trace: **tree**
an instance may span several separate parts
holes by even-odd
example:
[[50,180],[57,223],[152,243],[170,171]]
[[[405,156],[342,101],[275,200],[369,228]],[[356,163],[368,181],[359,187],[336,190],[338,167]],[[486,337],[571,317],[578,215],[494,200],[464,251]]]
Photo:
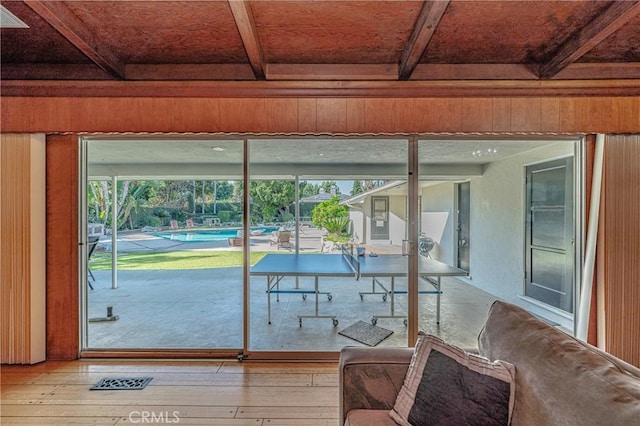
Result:
[[348,207],[339,204],[340,200],[339,196],[334,196],[329,199],[318,204],[312,211],[312,223],[317,227],[327,229],[327,222],[335,218],[344,217],[348,217]]
[[250,187],[249,193],[252,200],[252,211],[258,214],[262,221],[269,222],[279,216],[281,217],[290,212],[290,207],[295,203],[295,184],[293,181],[271,180],[273,181],[252,181]]
[[89,220],[100,223],[107,226],[110,221],[110,195],[111,197],[110,188],[110,182],[105,180],[101,180],[99,181],[89,181],[88,201],[89,209]]
[[316,184],[309,183],[305,181],[306,182],[300,182],[300,198],[308,197],[319,193],[319,186]]
[[378,187],[386,183],[388,181],[382,180],[363,180],[362,183],[364,191],[365,192],[370,190],[376,187]]
[[364,192],[364,189],[361,181],[359,180],[354,180],[353,183],[352,189],[350,193],[351,196],[356,195]]
[[352,188],[350,195],[356,195],[365,192],[385,184],[388,181],[384,180],[354,180]]
[[334,181],[323,181],[320,186],[320,188],[324,189],[326,193],[330,194],[333,189],[335,189],[335,194],[340,194],[340,190],[336,182]]
[[216,188],[216,200],[228,200],[232,198],[234,190],[233,184],[227,181],[217,181]]

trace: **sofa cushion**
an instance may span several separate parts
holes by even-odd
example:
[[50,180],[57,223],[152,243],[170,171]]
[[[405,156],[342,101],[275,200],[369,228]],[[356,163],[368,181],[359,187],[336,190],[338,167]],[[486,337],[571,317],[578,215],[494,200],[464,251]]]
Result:
[[503,359],[516,365],[516,398],[513,416],[513,425],[640,425],[640,378],[629,372],[633,367],[626,368],[623,362],[618,362],[610,355],[576,339],[538,319],[523,309],[514,305],[499,301],[492,305],[488,318],[478,340],[480,353],[490,359]]
[[361,409],[354,409],[349,412],[345,421],[344,426],[398,426],[389,416],[389,410]]
[[467,352],[457,347],[447,344],[439,338],[420,332],[418,338],[416,348],[403,385],[399,393],[390,415],[399,425],[446,425],[453,424],[476,425],[504,425],[509,424],[514,398],[515,387],[513,383],[515,374],[513,365],[501,361],[491,362],[487,359]]

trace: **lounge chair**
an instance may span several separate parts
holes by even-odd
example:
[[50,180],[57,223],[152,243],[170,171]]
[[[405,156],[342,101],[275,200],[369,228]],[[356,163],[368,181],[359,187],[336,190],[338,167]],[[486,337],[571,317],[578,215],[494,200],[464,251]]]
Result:
[[99,238],[98,236],[89,236],[88,239],[88,258],[87,262],[88,278],[87,282],[91,290],[93,290],[93,287],[91,281],[95,282],[95,278],[89,266],[89,262],[93,253],[95,249],[98,244]]
[[177,229],[179,229],[179,225],[177,220],[170,220],[170,227],[172,230]]
[[195,225],[192,219],[186,219],[186,220],[185,224],[186,228],[191,228],[195,227]]
[[244,241],[244,231],[242,230],[238,230],[236,234],[236,237],[233,237],[228,239],[230,247],[231,246],[242,246]]
[[278,250],[282,247],[287,248],[291,248],[291,241],[290,243],[291,231],[280,230],[278,231],[274,231],[270,240],[270,245],[276,245]]

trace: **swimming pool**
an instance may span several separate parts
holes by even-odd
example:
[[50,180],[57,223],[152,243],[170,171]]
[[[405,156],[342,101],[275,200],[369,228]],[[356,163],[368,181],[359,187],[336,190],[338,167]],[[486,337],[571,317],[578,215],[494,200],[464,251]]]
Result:
[[[155,233],[152,235],[170,240],[182,242],[197,242],[220,241],[225,241],[229,238],[236,237],[240,228],[226,228],[228,229],[210,230],[195,230],[172,232]],[[251,233],[264,234],[268,234],[279,229],[276,227],[251,227]]]

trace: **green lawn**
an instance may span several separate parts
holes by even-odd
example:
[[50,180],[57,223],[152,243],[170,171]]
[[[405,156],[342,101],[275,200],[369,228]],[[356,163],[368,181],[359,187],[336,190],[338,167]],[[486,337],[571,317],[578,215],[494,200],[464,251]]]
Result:
[[[123,253],[118,256],[118,270],[148,270],[152,269],[163,270],[198,269],[233,267],[241,267],[243,260],[243,253],[239,251],[181,251],[161,252],[150,251],[142,252]],[[91,257],[90,268],[94,271],[111,269],[111,253],[94,253]],[[250,262],[252,266],[265,256],[268,252],[250,252]]]

